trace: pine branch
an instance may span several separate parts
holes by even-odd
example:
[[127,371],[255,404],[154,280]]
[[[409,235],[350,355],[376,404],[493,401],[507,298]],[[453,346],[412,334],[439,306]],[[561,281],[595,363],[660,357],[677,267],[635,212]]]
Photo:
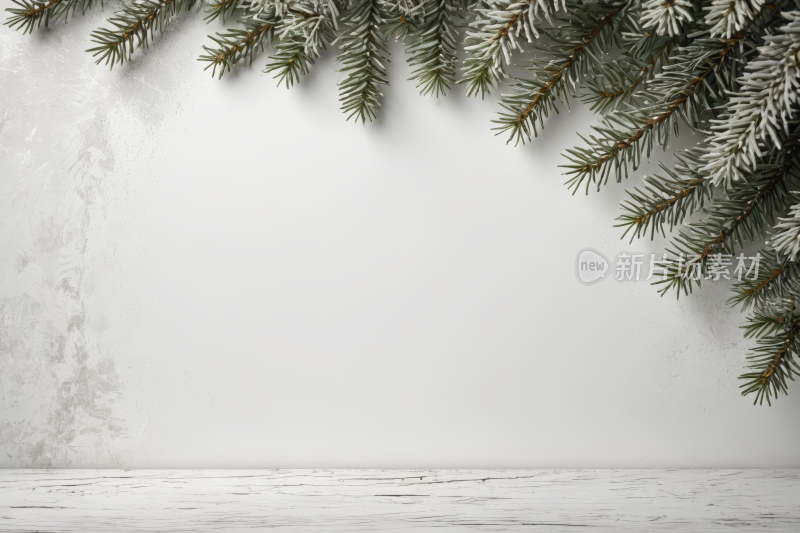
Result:
[[786,303],[786,299],[778,298],[769,304],[769,309],[761,312],[756,311],[753,316],[749,317],[746,324],[740,327],[745,330],[744,335],[744,339],[759,338],[773,334],[783,328],[787,324],[787,320],[783,317],[775,315],[776,308],[774,303],[779,302],[784,304],[780,307],[784,307]]
[[21,8],[9,8],[5,9],[12,14],[5,23],[12,29],[24,28],[23,34],[30,33],[35,29],[41,26],[43,21],[47,28],[57,8],[61,5],[64,0],[50,0],[46,2],[23,0],[11,0]]
[[744,31],[759,13],[764,5],[766,0],[713,0],[710,6],[702,8],[708,12],[705,16],[705,22],[710,28],[711,37],[731,38],[734,34]]
[[199,61],[208,63],[204,69],[212,68],[212,77],[216,76],[216,69],[220,70],[219,79],[244,58],[248,58],[250,65],[256,52],[263,51],[264,45],[270,42],[273,34],[273,28],[280,22],[274,15],[274,11],[249,15],[238,22],[245,28],[230,29],[224,34],[218,33],[214,36],[209,36],[218,46],[214,47],[202,46],[206,53],[198,58]]
[[800,186],[800,163],[796,153],[797,143],[795,137],[788,146],[775,154],[767,161],[758,165],[756,173],[748,177],[748,182],[737,184],[727,191],[729,197],[714,202],[706,211],[708,216],[696,223],[689,224],[686,232],[681,231],[673,241],[668,252],[675,255],[666,265],[668,274],[654,284],[665,284],[659,292],[663,295],[673,288],[678,295],[691,293],[694,284],[700,287],[702,278],[709,274],[709,262],[718,254],[733,255],[737,245],[741,247],[745,242],[764,237],[770,221],[778,213],[798,200],[788,189]]
[[705,157],[707,162],[703,169],[716,184],[724,183],[728,187],[733,181],[742,180],[765,149],[766,143],[771,142],[780,147],[780,133],[786,131],[788,122],[792,119],[800,88],[800,66],[797,61],[797,55],[800,51],[800,11],[781,14],[790,22],[779,28],[779,34],[765,36],[765,45],[759,48],[759,56],[745,66],[745,73],[740,79],[741,89],[730,97],[727,112],[718,119],[712,120],[711,135],[708,140],[709,152]]
[[383,7],[385,12],[383,30],[388,35],[393,35],[398,39],[403,39],[405,36],[414,32],[416,27],[425,19],[426,14],[427,0],[396,0],[392,2],[384,2]]
[[273,61],[267,65],[264,70],[265,73],[275,72],[274,78],[278,80],[278,85],[284,84],[288,88],[294,85],[295,82],[299,82],[301,76],[308,74],[310,66],[315,62],[315,56],[306,52],[306,44],[304,40],[294,36],[280,42],[276,47],[278,52],[269,58]]
[[780,393],[788,394],[787,379],[794,381],[794,376],[800,373],[800,366],[796,358],[800,345],[800,317],[798,317],[798,308],[794,296],[774,304],[775,309],[771,312],[754,313],[745,327],[747,336],[757,336],[757,345],[748,359],[751,364],[747,367],[753,370],[739,377],[746,382],[739,388],[743,388],[742,395],[755,394],[754,404],[762,404],[765,398],[770,406],[772,398],[776,399]]
[[757,276],[753,279],[746,278],[734,285],[733,296],[728,300],[728,304],[732,306],[741,305],[743,312],[751,307],[758,311],[768,308],[770,302],[780,298],[787,298],[794,295],[800,294],[800,265],[780,256],[774,250],[762,250],[759,268]]
[[[602,69],[584,78],[584,87],[590,92],[583,101],[591,104],[594,111],[604,115],[617,110],[642,106],[639,89],[662,72],[663,68],[672,62],[677,47],[691,41],[685,34],[662,37],[651,31],[646,32],[629,20],[626,25],[634,25],[633,30],[621,32],[621,47],[624,51],[618,59],[604,64]],[[629,18],[635,18],[635,9]]]
[[[23,34],[31,33],[43,24],[47,27],[63,18],[66,24],[71,12],[73,16],[76,10],[80,9],[81,14],[84,14],[96,4],[97,0],[11,0],[20,8],[7,8],[6,10],[11,14],[4,24],[13,29],[23,29]],[[104,2],[100,0],[101,8]]]
[[516,78],[511,88],[514,92],[501,98],[500,105],[505,111],[498,112],[499,118],[491,122],[498,124],[496,134],[509,133],[508,142],[514,141],[516,145],[531,139],[531,134],[538,137],[537,122],[541,128],[550,111],[558,112],[557,100],[569,107],[569,83],[574,87],[580,82],[579,78],[586,75],[603,61],[598,57],[611,43],[615,17],[624,6],[624,2],[594,5],[589,8],[574,8],[571,22],[560,28],[557,34],[548,35],[556,42],[547,49],[555,57],[549,62],[536,62],[526,70],[534,72],[533,79]]
[[[708,96],[719,96],[719,85],[724,86],[726,79],[723,68],[725,61],[730,62],[731,53],[746,38],[747,34],[737,34],[734,38],[723,41],[699,39],[682,49],[674,63],[664,67],[664,73],[650,83],[642,98],[651,104],[627,111],[621,111],[606,118],[604,126],[592,128],[601,135],[583,139],[589,147],[567,149],[565,156],[571,163],[561,167],[568,169],[565,173],[569,178],[566,183],[573,193],[585,182],[587,195],[590,184],[596,183],[598,189],[605,184],[613,171],[618,182],[628,175],[628,166],[635,170],[640,166],[643,152],[649,157],[656,143],[666,148],[672,131],[677,131],[679,116],[690,128],[698,128],[701,112],[709,107]],[[713,77],[717,92],[709,81],[708,77]]]
[[304,75],[308,73],[310,67],[333,40],[339,13],[333,1],[319,1],[315,2],[301,1],[292,6],[287,12],[276,29],[276,37],[280,42],[277,46],[277,53],[270,58],[271,62],[265,68],[264,73],[274,72],[279,86],[282,82],[288,89]]
[[408,35],[413,33],[416,25],[415,20],[402,14],[396,14],[388,12],[383,26],[383,30],[386,34],[395,36],[398,40],[402,40]]
[[219,19],[224,23],[227,18],[232,17],[236,10],[243,6],[247,0],[214,0],[208,3],[208,7],[205,12],[208,15],[203,19],[208,23],[218,19]]
[[658,231],[666,237],[664,226],[669,225],[670,232],[684,221],[686,217],[702,209],[705,201],[711,198],[712,192],[710,184],[697,170],[700,165],[701,150],[693,148],[678,156],[674,171],[660,165],[667,177],[657,175],[645,177],[643,191],[635,187],[634,192],[627,191],[630,199],[622,202],[623,213],[617,220],[622,221],[615,226],[626,228],[622,238],[632,231],[631,240],[646,235],[649,228],[651,240]]
[[349,113],[347,120],[353,117],[365,123],[368,118],[371,122],[376,116],[375,112],[380,106],[381,92],[379,86],[388,84],[384,62],[388,60],[386,56],[385,39],[380,30],[383,21],[381,15],[378,0],[355,0],[355,5],[344,15],[343,19],[347,26],[341,47],[343,51],[337,59],[342,66],[338,71],[345,73],[345,78],[339,85],[343,112]]
[[458,82],[466,84],[468,97],[480,93],[482,98],[501,80],[507,77],[503,62],[509,64],[513,50],[522,51],[520,36],[522,32],[529,43],[540,36],[535,25],[543,17],[550,21],[555,13],[560,9],[567,11],[566,0],[561,0],[561,6],[557,0],[478,0],[485,4],[485,8],[476,7],[474,11],[477,18],[468,25],[472,29],[466,32],[465,41],[465,49],[469,55],[464,62],[464,78]]
[[790,261],[794,262],[800,252],[800,204],[795,204],[790,208],[789,217],[781,218],[774,228],[775,232],[766,244],[768,245],[781,255],[788,257]]
[[640,24],[645,28],[653,28],[658,35],[665,35],[674,36],[680,34],[682,27],[685,22],[690,22],[694,19],[689,11],[692,9],[692,3],[686,0],[646,0],[642,5]]
[[629,64],[624,64],[618,59],[605,64],[603,73],[585,80],[584,84],[590,93],[583,98],[584,103],[589,104],[592,111],[604,115],[616,109],[619,104],[626,98],[630,98],[634,93],[641,80],[647,75],[646,66],[637,69]]
[[[283,19],[289,15],[291,11],[306,0],[249,0],[248,9],[252,12],[258,14],[266,13],[271,14],[279,19]],[[330,0],[308,0],[316,5]]]
[[113,29],[100,28],[92,33],[92,41],[100,45],[88,50],[95,57],[99,57],[95,63],[99,64],[103,61],[113,69],[114,64],[121,64],[130,59],[135,49],[148,46],[148,39],[154,38],[156,31],[163,32],[169,24],[175,20],[183,8],[191,9],[197,0],[134,0],[133,2],[124,4],[121,9],[107,21]]
[[[638,90],[644,82],[651,80],[660,73],[667,62],[674,48],[679,42],[679,38],[674,36],[664,40],[659,39],[660,43],[656,46],[647,46],[647,56],[643,62],[634,53],[624,54],[617,60],[604,64],[603,70],[584,80],[584,85],[590,93],[582,101],[591,105],[591,110],[604,115],[620,108],[637,106],[641,104],[635,98]],[[653,35],[646,35],[643,39],[650,40]]]
[[453,17],[457,14],[457,3],[453,0],[427,0],[421,4],[423,14],[413,40],[407,48],[407,52],[410,56],[408,60],[409,65],[417,68],[413,70],[409,79],[417,82],[416,88],[421,88],[420,95],[445,95],[455,80],[456,40],[457,35],[453,21]]
[[633,28],[623,32],[620,37],[622,50],[628,54],[641,60],[652,57],[654,51],[666,40],[682,36],[673,36],[667,37],[661,36],[654,32],[646,30],[642,28],[639,20],[636,20],[640,11],[634,8],[630,10],[630,18],[634,20],[630,24]]

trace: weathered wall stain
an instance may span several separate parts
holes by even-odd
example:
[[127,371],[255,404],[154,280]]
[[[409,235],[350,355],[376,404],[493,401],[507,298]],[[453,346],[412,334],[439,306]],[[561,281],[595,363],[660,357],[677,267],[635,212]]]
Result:
[[[122,170],[146,165],[151,154],[144,153],[119,132],[131,119],[146,131],[158,128],[165,116],[181,108],[174,98],[177,83],[170,69],[160,63],[150,50],[142,50],[122,69],[108,70],[96,65],[91,55],[83,52],[90,44],[90,32],[109,18],[108,6],[28,35],[0,26],[0,193],[0,467],[123,466],[132,441],[141,436],[140,422],[130,431],[120,405],[125,389],[117,352],[124,335],[111,324],[96,287],[98,280],[112,278],[116,239],[112,226],[107,223],[108,212],[141,177]],[[178,20],[160,40],[162,47],[169,44],[170,33],[179,32],[184,23]]]
[[114,158],[105,141],[108,134],[108,89],[102,88],[89,64],[66,60],[83,44],[66,32],[51,34],[49,39],[21,40],[17,34],[6,31],[0,35],[0,82],[4,89],[0,104],[0,164],[2,171],[2,289],[0,299],[0,467],[51,467],[121,461],[114,442],[127,434],[124,423],[115,412],[115,404],[124,390],[111,353],[103,353],[98,344],[102,311],[92,302],[92,265],[105,251],[92,249],[93,232],[102,220],[105,181],[113,176]]

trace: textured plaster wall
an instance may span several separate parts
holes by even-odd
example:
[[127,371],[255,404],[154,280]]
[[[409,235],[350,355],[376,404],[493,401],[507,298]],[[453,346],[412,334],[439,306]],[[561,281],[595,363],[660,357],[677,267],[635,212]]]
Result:
[[91,63],[88,34],[108,15],[108,8],[31,36],[0,28],[0,467],[258,467],[577,467],[800,466],[800,388],[771,408],[756,408],[737,394],[737,382],[748,346],[740,337],[741,315],[725,308],[728,286],[713,283],[688,299],[660,298],[647,283],[579,285],[572,270],[576,252],[589,245],[611,255],[623,250],[660,251],[662,242],[623,243],[613,225],[624,188],[614,184],[598,194],[572,196],[562,184],[560,151],[578,142],[574,131],[587,131],[594,118],[580,106],[549,121],[543,137],[524,147],[511,148],[489,130],[497,99],[468,100],[459,93],[440,100],[418,97],[396,45],[380,121],[364,127],[345,122],[338,108],[332,53],[324,56],[299,86],[287,92],[258,70],[267,56],[221,81],[212,80],[196,60],[209,32],[198,15],[188,15],[129,64],[110,72]]

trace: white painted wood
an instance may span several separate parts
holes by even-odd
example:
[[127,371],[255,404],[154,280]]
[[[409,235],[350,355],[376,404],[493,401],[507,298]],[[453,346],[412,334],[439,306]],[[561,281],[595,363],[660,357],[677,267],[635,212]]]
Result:
[[132,531],[287,531],[363,532],[394,531],[574,531],[579,527],[597,531],[772,531],[800,532],[800,470],[321,470],[0,470],[0,531],[81,532]]

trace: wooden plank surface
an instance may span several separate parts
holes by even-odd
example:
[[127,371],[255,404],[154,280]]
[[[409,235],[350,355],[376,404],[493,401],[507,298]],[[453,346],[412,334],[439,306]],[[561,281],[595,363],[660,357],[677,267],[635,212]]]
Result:
[[595,531],[771,531],[800,532],[800,470],[315,470],[1,470],[0,475],[0,531],[30,532],[191,531],[334,531],[338,532],[399,531],[537,531],[559,532],[585,529]]

